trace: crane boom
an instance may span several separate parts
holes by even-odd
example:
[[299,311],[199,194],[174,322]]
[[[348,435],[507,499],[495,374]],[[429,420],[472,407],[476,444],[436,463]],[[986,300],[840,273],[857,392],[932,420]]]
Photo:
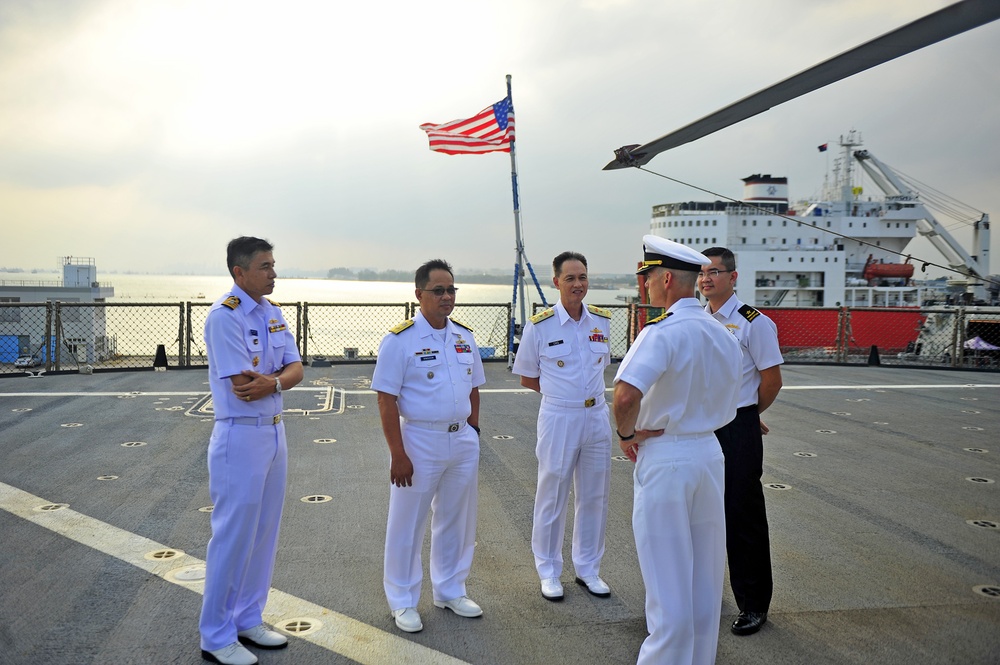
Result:
[[974,295],[980,299],[986,295],[980,280],[989,277],[989,246],[990,240],[989,217],[985,214],[973,226],[973,245],[978,251],[978,255],[971,255],[937,220],[920,200],[918,194],[909,188],[893,170],[866,150],[854,151],[854,157],[869,176],[886,195],[886,203],[889,208],[887,216],[891,217],[894,210],[907,209],[908,216],[917,219],[919,233],[928,240],[945,258],[951,268],[969,277],[974,283]]

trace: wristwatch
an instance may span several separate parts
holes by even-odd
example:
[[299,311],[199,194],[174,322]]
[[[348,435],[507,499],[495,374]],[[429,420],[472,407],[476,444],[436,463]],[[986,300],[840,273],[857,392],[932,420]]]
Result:
[[275,377],[275,393],[280,394],[282,391],[282,386],[278,377]]

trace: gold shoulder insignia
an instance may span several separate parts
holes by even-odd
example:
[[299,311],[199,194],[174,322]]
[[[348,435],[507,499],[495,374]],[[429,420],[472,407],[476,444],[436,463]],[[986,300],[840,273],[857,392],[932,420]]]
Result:
[[599,316],[603,318],[610,319],[612,318],[612,314],[610,310],[599,307],[592,305],[588,305],[588,309],[590,313]]
[[668,312],[647,321],[646,325],[654,324],[662,321],[671,316],[673,312]]
[[460,327],[465,329],[469,331],[469,332],[473,332],[473,329],[467,325],[461,322],[449,317],[452,322]]
[[281,306],[280,303],[274,301],[269,299],[270,298],[265,298],[270,304],[276,307],[280,307]]
[[229,297],[220,304],[234,311],[241,302],[237,296],[234,295]]
[[408,319],[398,324],[389,330],[394,334],[398,334],[410,327],[414,325],[414,321],[412,319]]
[[553,316],[554,314],[554,308],[549,308],[529,318],[530,322],[534,324],[538,324],[540,322]]
[[753,320],[762,313],[757,310],[752,306],[745,304],[738,309],[739,314],[741,315],[749,322],[753,321]]

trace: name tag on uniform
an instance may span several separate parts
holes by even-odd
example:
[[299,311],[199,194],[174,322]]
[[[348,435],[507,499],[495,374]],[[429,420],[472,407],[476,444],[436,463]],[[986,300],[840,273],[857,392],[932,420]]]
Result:
[[427,356],[422,356],[420,357],[420,361],[427,361],[434,360],[436,359],[436,355],[425,355]]
[[253,329],[252,329],[249,331],[251,336],[258,336],[259,334],[257,330]]
[[553,341],[548,343],[549,348],[550,347],[562,344],[564,343],[564,340],[556,340],[558,341]]

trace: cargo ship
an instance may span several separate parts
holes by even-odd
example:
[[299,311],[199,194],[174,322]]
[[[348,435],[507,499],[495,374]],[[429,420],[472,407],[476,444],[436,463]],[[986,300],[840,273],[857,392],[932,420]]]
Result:
[[[990,215],[970,208],[959,220],[971,226],[973,251],[966,250],[929,209],[938,200],[931,189],[922,197],[921,188],[862,148],[860,133],[853,131],[839,138],[840,155],[834,159],[821,196],[810,200],[791,201],[787,177],[757,173],[744,178],[742,200],[690,201],[654,205],[649,232],[701,250],[724,245],[736,253],[739,297],[769,314],[782,330],[782,346],[791,349],[823,349],[843,345],[831,338],[833,329],[859,349],[874,345],[895,353],[913,352],[927,323],[926,307],[997,306],[999,276],[989,277]],[[904,251],[917,234],[927,238],[953,272],[953,279],[921,280],[927,259],[911,259]],[[862,187],[862,172],[881,191],[877,196]],[[843,311],[851,311],[849,330],[844,330]],[[948,199],[948,208],[954,213],[957,204]]]

